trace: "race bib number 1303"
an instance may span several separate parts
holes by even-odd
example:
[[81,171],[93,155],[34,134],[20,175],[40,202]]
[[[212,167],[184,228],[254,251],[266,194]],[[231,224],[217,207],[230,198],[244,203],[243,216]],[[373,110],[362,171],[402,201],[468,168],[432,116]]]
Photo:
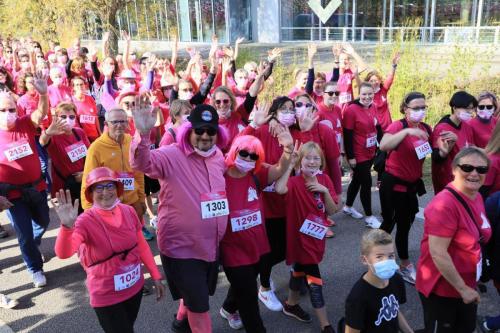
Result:
[[202,219],[215,218],[213,217],[225,216],[229,215],[229,206],[225,191],[220,191],[222,192],[206,193],[201,195],[201,209]]

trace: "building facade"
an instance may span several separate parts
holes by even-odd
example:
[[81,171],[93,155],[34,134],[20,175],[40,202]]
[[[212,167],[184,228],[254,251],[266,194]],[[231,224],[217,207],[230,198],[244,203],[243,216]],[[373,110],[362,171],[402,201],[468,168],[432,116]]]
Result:
[[[337,40],[361,42],[388,42],[405,35],[400,32],[411,32],[414,37],[426,43],[443,43],[470,40],[481,43],[499,43],[500,11],[500,0],[131,0],[117,15],[118,23],[121,30],[127,30],[135,40],[168,41],[173,34],[177,34],[182,42],[209,43],[213,34],[217,34],[221,42],[232,42],[241,36],[250,41],[265,43],[274,43],[298,41],[328,41]],[[85,25],[85,38],[90,39],[99,39],[102,32],[98,18],[90,12]]]

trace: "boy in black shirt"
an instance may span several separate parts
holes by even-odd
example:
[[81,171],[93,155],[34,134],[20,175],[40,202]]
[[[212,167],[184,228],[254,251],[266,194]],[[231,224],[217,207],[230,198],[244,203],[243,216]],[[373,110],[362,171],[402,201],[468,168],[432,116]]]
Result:
[[413,333],[402,313],[399,312],[399,305],[406,303],[406,296],[404,283],[402,279],[396,272],[399,267],[395,261],[395,254],[393,241],[391,235],[380,229],[372,229],[363,235],[361,243],[361,255],[363,263],[368,266],[368,270],[354,285],[346,301],[345,333],[398,333],[400,330],[405,333]]

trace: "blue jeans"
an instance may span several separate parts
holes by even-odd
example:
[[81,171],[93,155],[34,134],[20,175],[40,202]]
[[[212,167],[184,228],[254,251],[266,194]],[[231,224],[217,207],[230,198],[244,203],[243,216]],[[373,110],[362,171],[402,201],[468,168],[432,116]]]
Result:
[[41,239],[47,228],[50,221],[49,214],[49,209],[47,203],[47,196],[45,191],[42,191],[36,201],[32,202],[25,202],[22,198],[9,200],[13,203],[13,207],[9,208],[7,214],[16,233],[21,251],[23,259],[30,273],[34,273],[43,270],[43,262],[39,247],[41,243]]

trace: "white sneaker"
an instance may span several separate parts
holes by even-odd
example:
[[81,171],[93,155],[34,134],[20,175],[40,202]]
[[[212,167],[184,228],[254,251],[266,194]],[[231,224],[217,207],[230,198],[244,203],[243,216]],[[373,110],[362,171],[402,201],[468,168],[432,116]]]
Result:
[[11,309],[15,307],[19,304],[17,300],[9,298],[9,297],[3,294],[0,294],[0,308],[9,309]]
[[343,208],[343,212],[348,215],[356,219],[360,219],[364,216],[352,207],[344,206]]
[[222,307],[220,310],[220,315],[225,319],[228,321],[229,325],[232,329],[238,330],[244,327],[243,326],[243,325],[240,317],[238,312],[235,312],[233,315],[224,309]]
[[269,310],[274,311],[282,311],[283,307],[281,303],[278,299],[275,294],[272,290],[264,291],[263,290],[259,288],[259,293],[258,295],[259,299]]
[[38,288],[45,286],[47,283],[46,278],[41,270],[32,274],[33,282],[35,287]]
[[366,226],[373,229],[377,229],[380,227],[381,223],[375,216],[371,215],[369,217],[368,215],[365,219]]
[[159,217],[155,216],[151,219],[150,220],[150,226],[155,230],[159,229],[158,228],[158,218]]
[[[273,282],[272,278],[269,279],[270,285],[270,289],[274,292],[276,290],[275,287],[274,280]],[[258,276],[259,282],[260,284],[260,275]]]
[[400,274],[403,279],[404,280],[409,283],[411,284],[415,284],[416,278],[416,270],[414,265],[412,264],[407,265],[409,266],[404,267],[400,267]]

